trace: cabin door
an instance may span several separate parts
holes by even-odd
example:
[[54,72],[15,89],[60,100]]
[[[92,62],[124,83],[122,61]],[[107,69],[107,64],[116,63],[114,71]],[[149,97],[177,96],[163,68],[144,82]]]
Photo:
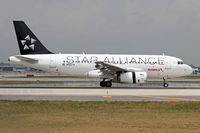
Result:
[[50,61],[49,68],[56,68],[56,59],[55,55],[50,55]]

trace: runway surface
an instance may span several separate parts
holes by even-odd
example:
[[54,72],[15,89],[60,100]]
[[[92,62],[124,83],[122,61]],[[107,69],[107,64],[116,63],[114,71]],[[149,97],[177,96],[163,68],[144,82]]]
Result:
[[116,88],[110,88],[90,87],[86,87],[82,88],[78,87],[70,88],[72,87],[61,87],[57,88],[53,87],[49,88],[50,87],[32,88],[28,87],[24,88],[17,88],[13,87],[3,88],[4,87],[0,88],[0,100],[52,100],[69,101],[67,100],[76,101],[200,101],[200,88],[196,87],[192,87],[188,88],[184,87],[172,87],[168,88],[158,87],[142,87],[122,88],[124,87]]

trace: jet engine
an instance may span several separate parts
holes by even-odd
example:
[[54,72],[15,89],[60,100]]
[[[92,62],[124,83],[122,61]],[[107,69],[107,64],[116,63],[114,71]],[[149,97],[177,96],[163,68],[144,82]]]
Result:
[[120,82],[129,83],[145,83],[147,79],[147,73],[145,72],[124,72],[126,73],[121,73],[119,77],[120,81]]
[[87,72],[87,75],[86,73],[87,77],[96,78],[100,78],[102,74],[103,73],[99,70],[94,70]]

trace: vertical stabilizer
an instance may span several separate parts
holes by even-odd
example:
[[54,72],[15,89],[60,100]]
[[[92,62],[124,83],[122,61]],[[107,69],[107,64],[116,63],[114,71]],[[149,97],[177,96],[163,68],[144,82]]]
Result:
[[16,34],[19,47],[21,55],[34,54],[54,54],[47,49],[47,48],[42,45],[42,44],[37,38],[34,34],[28,27],[24,22],[25,21],[13,21],[14,26]]

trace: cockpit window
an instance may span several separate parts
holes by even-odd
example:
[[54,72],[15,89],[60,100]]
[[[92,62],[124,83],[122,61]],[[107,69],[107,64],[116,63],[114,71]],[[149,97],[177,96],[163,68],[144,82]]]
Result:
[[178,64],[183,64],[183,61],[178,61]]

